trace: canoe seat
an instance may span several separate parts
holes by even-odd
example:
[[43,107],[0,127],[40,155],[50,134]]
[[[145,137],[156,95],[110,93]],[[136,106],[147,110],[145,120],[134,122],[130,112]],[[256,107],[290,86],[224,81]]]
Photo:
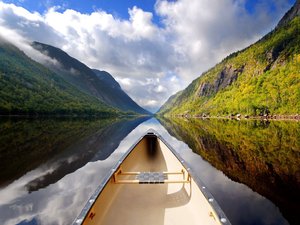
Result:
[[[114,174],[113,179],[114,177],[114,182],[117,184],[154,184],[175,183],[190,183],[191,179],[189,173],[186,179],[185,174],[184,170],[183,170],[179,172],[156,172],[158,171],[152,172],[125,172],[120,169],[122,168],[119,168]],[[180,177],[176,179],[172,179],[172,180],[168,179],[168,175],[179,175]],[[119,177],[126,176],[126,175],[130,177],[128,178],[124,179]],[[130,176],[135,176],[134,178]]]
[[141,184],[149,184],[164,183],[165,180],[167,180],[168,176],[162,172],[142,172],[136,176],[136,179],[140,181],[138,182]]

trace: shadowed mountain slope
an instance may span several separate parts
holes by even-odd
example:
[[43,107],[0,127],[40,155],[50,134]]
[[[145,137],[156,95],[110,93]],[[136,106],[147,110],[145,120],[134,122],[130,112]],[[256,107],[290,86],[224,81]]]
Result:
[[82,91],[90,95],[94,96],[102,101],[107,104],[117,108],[123,111],[130,111],[141,114],[151,114],[141,107],[130,98],[121,88],[117,81],[108,73],[104,71],[94,70],[91,69],[81,62],[74,58],[70,56],[65,52],[58,48],[52,46],[37,42],[33,42],[32,46],[43,54],[49,57],[49,61],[41,61],[45,66],[54,71],[64,79]]
[[119,111],[98,100],[97,98],[80,91],[72,85],[71,85],[55,73],[38,63],[32,60],[16,47],[12,44],[0,38],[0,115],[15,114],[25,114],[29,115],[44,114],[86,114],[109,115],[119,113]]

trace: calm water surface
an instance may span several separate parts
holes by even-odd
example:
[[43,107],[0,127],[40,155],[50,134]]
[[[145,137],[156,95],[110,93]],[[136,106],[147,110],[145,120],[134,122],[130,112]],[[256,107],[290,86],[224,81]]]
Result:
[[8,119],[1,118],[0,126],[0,224],[7,225],[24,224],[62,225],[71,223],[79,213],[90,196],[111,168],[136,140],[143,133],[150,128],[154,128],[173,146],[198,174],[201,179],[205,183],[233,224],[256,224],[260,225],[291,224],[300,224],[298,217],[299,206],[300,176],[300,124],[296,122],[276,122],[213,120],[161,120],[143,118],[135,119]]

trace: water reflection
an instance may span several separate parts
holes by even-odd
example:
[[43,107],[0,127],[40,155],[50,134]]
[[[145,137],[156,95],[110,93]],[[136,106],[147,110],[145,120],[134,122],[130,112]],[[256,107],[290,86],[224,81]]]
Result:
[[[297,215],[299,208],[300,197],[299,193],[300,189],[300,124],[296,122],[270,121],[244,121],[220,120],[180,119],[178,118],[170,120],[164,119],[160,121],[172,135],[188,144],[191,149],[202,157],[233,180],[245,184],[255,191],[269,199],[277,205],[284,216],[292,224],[300,224],[300,221]],[[247,221],[239,221],[239,224],[248,224]],[[265,214],[266,218],[270,214]],[[234,212],[229,213],[234,215]]]
[[[78,122],[74,121],[74,126],[65,121],[48,122],[49,126],[63,127],[52,129],[48,127],[44,132],[55,133],[55,129],[61,130],[58,134],[65,135],[69,132],[73,133],[58,139],[65,145],[51,155],[40,153],[32,159],[32,163],[36,166],[17,164],[23,167],[24,173],[12,173],[14,178],[9,185],[3,185],[0,191],[0,224],[4,225],[19,224],[26,224],[61,225],[70,224],[79,213],[88,199],[107,173],[137,139],[142,134],[149,128],[155,128],[191,166],[203,181],[214,196],[233,224],[255,224],[259,225],[276,224],[289,224],[282,216],[277,207],[267,199],[253,191],[246,185],[233,181],[228,171],[235,171],[242,167],[238,167],[234,164],[227,163],[228,169],[224,168],[225,175],[219,169],[223,167],[213,163],[216,157],[219,163],[227,162],[227,155],[214,150],[203,150],[203,156],[199,157],[197,146],[201,146],[197,134],[204,136],[205,132],[211,134],[209,126],[215,127],[216,130],[220,128],[218,124],[203,125],[196,122],[190,128],[179,123],[190,123],[187,122],[162,121],[166,129],[154,118],[141,123],[144,119],[127,121],[116,120],[108,122],[91,120]],[[21,125],[19,120],[16,124],[1,126],[0,136],[4,135],[3,130],[10,129],[20,136],[31,137],[18,131],[22,126],[25,133],[39,124],[46,123],[41,121],[28,121],[28,126]],[[32,148],[40,143],[47,146],[59,146],[51,143],[34,140]],[[247,175],[241,173],[240,183]],[[2,140],[7,136],[15,136],[6,132]],[[224,136],[231,135],[228,132],[224,131]],[[42,135],[36,135],[44,140]],[[240,156],[238,152],[232,155]],[[31,164],[29,156],[27,163]],[[11,127],[18,125],[18,129]],[[25,146],[28,141],[23,141]],[[202,133],[200,127],[204,127]],[[53,142],[56,138],[50,138]],[[269,123],[269,127],[274,126]],[[241,158],[239,162],[244,162]],[[244,165],[248,168],[248,164]]]
[[52,168],[49,172],[38,177],[26,184],[26,187],[29,192],[35,191],[59,180],[66,174],[72,173],[79,168],[83,167],[86,163],[100,160],[104,160],[111,155],[111,154],[118,146],[121,141],[138,125],[148,119],[147,117],[136,118],[138,119],[126,120],[118,120],[105,126],[100,128],[92,134],[85,137],[77,141],[67,148],[62,152],[58,154],[50,160],[43,165],[44,168]]
[[[1,163],[0,168],[0,186],[9,183],[29,171],[41,165],[48,167],[51,174],[48,174],[47,180],[45,176],[40,179],[40,181],[52,183],[58,180],[66,174],[72,172],[86,164],[88,161],[102,160],[108,157],[124,137],[139,124],[148,119],[145,117],[134,119],[119,119],[115,118],[95,119],[69,118],[52,119],[30,118],[1,118],[0,123],[0,159]],[[29,191],[34,191],[38,181],[33,181],[28,187]],[[48,184],[41,184],[42,187]]]

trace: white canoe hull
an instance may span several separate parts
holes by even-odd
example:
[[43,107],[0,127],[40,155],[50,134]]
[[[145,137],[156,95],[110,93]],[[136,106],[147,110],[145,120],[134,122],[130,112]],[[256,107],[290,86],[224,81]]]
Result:
[[140,138],[137,142],[118,163],[113,169],[103,184],[98,189],[88,202],[79,217],[75,220],[74,224],[95,225],[166,225],[203,224],[207,225],[222,224],[230,224],[223,212],[198,178],[193,173],[188,166],[172,148],[157,134],[153,130]]

